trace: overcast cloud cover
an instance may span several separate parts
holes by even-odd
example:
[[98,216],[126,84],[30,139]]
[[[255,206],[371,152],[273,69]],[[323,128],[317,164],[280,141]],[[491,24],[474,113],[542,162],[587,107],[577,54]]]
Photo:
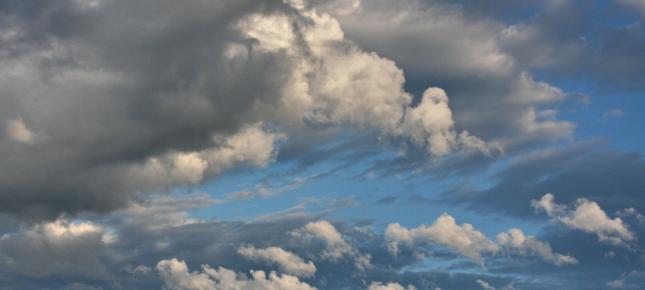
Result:
[[139,0],[0,1],[0,289],[80,289],[257,290],[344,289],[389,290],[440,289],[642,289],[645,284],[645,134],[645,98],[645,0],[454,1],[432,0]]

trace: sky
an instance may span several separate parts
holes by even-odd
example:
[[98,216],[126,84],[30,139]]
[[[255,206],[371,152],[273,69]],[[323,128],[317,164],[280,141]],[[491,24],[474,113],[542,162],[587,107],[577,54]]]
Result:
[[324,290],[329,289],[401,290],[444,289],[642,289],[645,282],[645,115],[645,1],[641,0],[399,0],[118,0],[0,1],[0,289]]

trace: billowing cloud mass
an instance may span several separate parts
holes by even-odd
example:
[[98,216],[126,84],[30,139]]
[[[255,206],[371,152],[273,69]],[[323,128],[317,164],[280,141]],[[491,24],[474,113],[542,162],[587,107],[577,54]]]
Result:
[[310,261],[306,262],[298,256],[290,252],[284,250],[278,247],[270,247],[262,249],[257,249],[252,246],[243,246],[238,249],[238,253],[248,259],[261,261],[269,263],[276,264],[282,272],[300,277],[309,277],[314,275],[316,271],[315,265]]
[[577,200],[574,209],[569,209],[567,206],[556,203],[553,194],[547,193],[538,200],[531,200],[531,206],[538,210],[542,210],[555,220],[571,228],[594,234],[598,237],[599,240],[605,242],[616,245],[625,245],[637,238],[620,217],[610,218],[600,206],[596,202],[581,198]]
[[[97,1],[93,6],[81,1],[66,0],[58,4],[47,3],[10,5],[3,11],[3,38],[0,83],[4,89],[0,115],[10,142],[0,142],[0,153],[13,158],[2,165],[12,169],[0,178],[0,199],[3,210],[22,209],[47,217],[87,210],[102,212],[125,206],[135,193],[157,191],[199,184],[237,166],[266,166],[277,154],[277,142],[292,134],[305,134],[309,128],[338,128],[346,126],[375,130],[381,137],[403,141],[410,139],[434,156],[442,156],[461,149],[478,151],[488,154],[496,150],[468,132],[455,131],[446,93],[438,88],[429,89],[417,105],[413,105],[413,96],[404,90],[404,73],[393,61],[362,49],[346,39],[339,22],[333,16],[296,4],[277,1],[229,1],[214,3],[195,1],[182,6],[172,1],[132,3],[120,0]],[[15,146],[15,142],[28,143],[33,146]],[[155,14],[150,14],[149,5],[155,6]],[[45,186],[49,193],[41,193]]]
[[214,269],[207,265],[202,265],[202,272],[190,272],[185,262],[174,258],[169,260],[160,260],[156,267],[160,274],[164,282],[165,287],[174,290],[226,290],[241,289],[264,290],[274,289],[277,290],[311,290],[316,289],[301,281],[296,277],[284,274],[282,275],[272,272],[267,275],[264,271],[251,271],[251,277],[249,278],[222,267]]
[[433,222],[430,226],[424,225],[411,229],[406,228],[397,223],[388,225],[385,234],[389,249],[394,255],[398,252],[400,246],[405,246],[414,247],[425,244],[434,243],[450,248],[467,257],[474,259],[480,259],[483,253],[495,253],[499,250],[499,246],[489,239],[481,232],[474,228],[471,224],[465,223],[461,225],[457,224],[453,217],[444,213]]
[[[476,136],[484,136],[484,140],[495,141],[508,150],[530,143],[555,140],[568,137],[575,127],[574,123],[557,119],[557,111],[544,110],[539,107],[565,99],[565,93],[560,89],[547,83],[535,80],[532,74],[516,63],[513,55],[504,50],[503,38],[506,32],[504,25],[483,17],[469,17],[451,1],[431,1],[407,0],[400,2],[379,0],[365,1],[351,14],[331,13],[337,16],[348,37],[356,41],[361,47],[373,50],[397,62],[413,80],[432,79],[435,84],[448,91],[451,98],[451,108],[454,113],[456,128],[466,128]],[[499,6],[509,5],[504,3]]]

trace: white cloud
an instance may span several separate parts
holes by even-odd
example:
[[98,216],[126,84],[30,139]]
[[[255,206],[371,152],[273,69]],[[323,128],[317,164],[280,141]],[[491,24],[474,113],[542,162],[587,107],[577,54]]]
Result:
[[397,223],[388,225],[385,234],[385,238],[388,244],[389,250],[394,254],[398,253],[400,245],[404,245],[410,247],[432,243],[442,245],[452,249],[467,257],[474,259],[479,260],[484,253],[495,253],[499,250],[499,246],[489,239],[482,233],[474,228],[471,224],[465,223],[461,225],[456,224],[455,219],[451,216],[444,213],[434,221],[431,226],[423,225],[412,229],[408,229]]
[[606,283],[606,286],[613,289],[620,289],[624,288],[625,280],[623,279],[618,279],[616,280],[610,281]]
[[353,258],[356,268],[362,271],[371,267],[370,256],[361,254],[356,248],[346,241],[342,234],[330,223],[325,220],[307,223],[304,227],[295,230],[290,233],[295,239],[308,244],[319,242],[323,244],[323,249],[320,255],[320,259],[336,262],[343,258]]
[[344,34],[337,20],[328,14],[309,9],[302,3],[293,4],[309,22],[295,27],[287,16],[280,14],[271,15],[255,14],[239,22],[237,27],[243,35],[256,41],[254,53],[283,54],[294,60],[286,86],[282,90],[284,105],[280,110],[279,120],[298,123],[304,120],[313,123],[328,125],[352,124],[358,126],[378,129],[384,136],[414,138],[416,143],[427,148],[431,155],[440,156],[463,148],[491,152],[486,143],[466,132],[454,132],[452,116],[445,92],[437,88],[431,88],[425,93],[421,104],[412,107],[412,96],[403,90],[404,74],[393,61],[363,51],[344,38]]
[[476,281],[482,289],[487,290],[495,290],[495,287],[492,286],[487,282],[483,280],[479,279],[476,280]]
[[[406,111],[402,127],[402,134],[407,134],[416,143],[426,147],[430,154],[435,156],[439,156],[447,154],[456,148],[461,148],[479,151],[487,154],[491,154],[491,148],[483,141],[465,131],[459,134],[452,130],[454,123],[452,116],[452,112],[448,105],[449,100],[444,90],[437,88],[428,88],[423,94],[421,101],[416,107],[410,108]],[[501,147],[496,149],[501,152]]]
[[497,240],[499,244],[514,253],[525,256],[528,255],[535,255],[548,262],[558,266],[577,264],[579,262],[574,257],[557,253],[554,253],[551,247],[548,243],[538,240],[531,236],[525,236],[521,230],[514,228],[497,235]]
[[17,142],[28,144],[34,143],[36,139],[36,134],[29,129],[22,118],[19,118],[11,120],[7,122],[5,130],[10,138]]
[[249,165],[257,167],[264,167],[275,158],[277,153],[276,142],[284,137],[284,135],[265,132],[260,123],[246,128],[235,134],[228,136],[214,136],[213,141],[213,147],[202,151],[186,152],[173,151],[158,157],[151,157],[145,163],[136,165],[130,168],[130,178],[135,187],[153,188],[161,186],[167,189],[175,185],[193,185],[202,182],[206,176],[216,176],[230,168],[241,165]]
[[386,284],[385,284],[378,282],[372,282],[369,286],[368,290],[416,290],[415,286],[409,285],[406,287],[394,282],[390,282]]
[[314,275],[316,271],[316,267],[312,261],[305,262],[302,258],[291,252],[286,251],[279,247],[270,247],[261,249],[257,249],[252,246],[243,246],[238,249],[238,253],[246,258],[257,261],[267,262],[272,264],[276,264],[282,272],[300,277],[310,277]]
[[345,14],[330,12],[336,16],[349,38],[357,42],[362,48],[376,51],[381,55],[393,60],[406,71],[406,75],[424,79],[433,84],[445,87],[450,95],[458,96],[460,101],[452,107],[457,127],[464,128],[491,143],[500,144],[504,149],[536,142],[544,142],[570,137],[575,126],[572,122],[539,118],[538,107],[564,99],[564,93],[559,89],[545,82],[537,81],[516,60],[514,56],[505,51],[504,43],[510,37],[516,37],[526,33],[517,29],[507,29],[507,25],[488,18],[469,17],[455,5],[447,4],[443,1],[406,0],[402,1],[373,0],[362,2],[357,8]]
[[152,269],[149,267],[141,264],[134,267],[133,267],[130,265],[125,268],[125,271],[131,274],[136,275],[145,275],[152,272]]
[[639,211],[632,207],[628,208],[626,208],[620,211],[616,212],[616,215],[624,218],[631,217],[635,218],[639,223],[645,223],[645,215],[641,214]]
[[222,267],[214,269],[207,265],[202,265],[202,272],[195,271],[190,272],[185,262],[174,258],[169,260],[162,260],[158,262],[156,268],[160,275],[166,288],[170,290],[236,290],[240,289],[251,290],[312,290],[317,289],[301,281],[297,277],[284,274],[281,275],[271,271],[268,275],[263,271],[250,271],[251,277],[247,277]]
[[203,151],[199,153],[210,164],[209,171],[213,174],[219,174],[223,171],[237,164],[247,164],[258,167],[264,167],[275,158],[277,153],[276,142],[285,138],[285,135],[274,133],[270,133],[263,130],[261,124],[256,124],[242,130],[236,134],[224,137],[216,136],[214,141],[220,145],[216,148]]
[[159,231],[167,229],[201,222],[201,220],[189,217],[188,210],[211,206],[217,203],[217,200],[213,199],[206,193],[200,193],[186,194],[178,196],[164,195],[160,194],[147,196],[145,199],[131,203],[127,208],[117,211],[112,215],[115,220],[119,221],[122,227],[135,228],[139,231]]
[[620,110],[621,109],[614,108],[603,113],[602,116],[603,119],[622,118],[625,114],[624,111]]
[[595,202],[583,198],[577,199],[574,209],[570,209],[566,206],[555,203],[553,194],[547,193],[540,200],[531,200],[531,206],[538,210],[543,210],[551,217],[555,220],[571,228],[595,234],[600,241],[610,243],[616,245],[622,245],[636,239],[635,235],[628,227],[619,216],[612,219],[608,217],[604,210]]

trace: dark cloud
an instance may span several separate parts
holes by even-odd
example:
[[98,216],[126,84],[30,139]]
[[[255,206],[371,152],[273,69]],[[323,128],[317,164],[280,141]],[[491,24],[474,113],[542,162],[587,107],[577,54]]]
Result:
[[550,3],[535,10],[532,17],[518,21],[509,26],[501,36],[501,47],[515,57],[521,66],[538,70],[549,79],[585,79],[593,82],[598,89],[606,92],[621,89],[636,91],[642,89],[643,79],[639,69],[645,61],[643,51],[645,44],[642,19],[631,17],[630,1],[616,1],[607,3],[603,1],[544,1]]
[[155,184],[148,185],[130,181],[128,167],[167,152],[200,150],[215,146],[212,141],[213,134],[230,134],[253,122],[253,118],[244,117],[254,103],[263,98],[268,101],[276,95],[273,83],[281,78],[279,60],[268,56],[257,55],[257,66],[242,67],[233,74],[228,68],[223,55],[227,43],[240,41],[240,36],[232,32],[232,24],[241,17],[250,13],[271,11],[282,7],[279,3],[268,1],[262,3],[241,1],[221,2],[195,1],[188,6],[171,1],[130,3],[126,1],[70,1],[52,3],[39,1],[5,2],[0,12],[5,36],[0,54],[4,69],[0,81],[3,85],[0,120],[4,124],[18,118],[39,138],[32,144],[20,144],[6,135],[0,146],[4,167],[0,183],[2,210],[35,219],[88,210],[105,211],[125,205],[134,192],[164,189]]
[[[0,122],[4,125],[0,147],[7,173],[0,176],[0,210],[35,220],[86,211],[107,212],[126,205],[135,193],[163,191],[179,186],[195,185],[239,164],[264,166],[275,158],[274,144],[290,132],[324,142],[337,134],[343,124],[375,131],[383,138],[408,140],[432,155],[445,155],[458,150],[476,151],[488,154],[498,148],[466,132],[455,131],[447,95],[437,87],[426,91],[421,103],[413,103],[413,97],[403,89],[403,72],[391,61],[363,51],[345,38],[335,18],[280,1],[197,1],[179,4],[173,1],[147,2],[67,0],[55,3],[32,1],[4,5],[1,16],[3,27],[0,82],[4,87]],[[324,133],[311,133],[310,128],[328,130]],[[298,144],[306,148],[313,146],[311,141]]]
[[645,172],[645,162],[640,154],[635,152],[627,153],[611,150],[598,143],[582,143],[559,149],[546,149],[519,158],[493,176],[494,186],[481,190],[474,189],[466,190],[459,189],[444,194],[445,199],[465,204],[470,208],[476,211],[529,218],[536,216],[530,208],[530,200],[538,199],[546,193],[553,193],[562,203],[571,204],[578,198],[583,197],[597,202],[610,213],[632,207],[641,212],[645,211],[645,201],[642,195],[645,190],[645,184],[642,177]]

